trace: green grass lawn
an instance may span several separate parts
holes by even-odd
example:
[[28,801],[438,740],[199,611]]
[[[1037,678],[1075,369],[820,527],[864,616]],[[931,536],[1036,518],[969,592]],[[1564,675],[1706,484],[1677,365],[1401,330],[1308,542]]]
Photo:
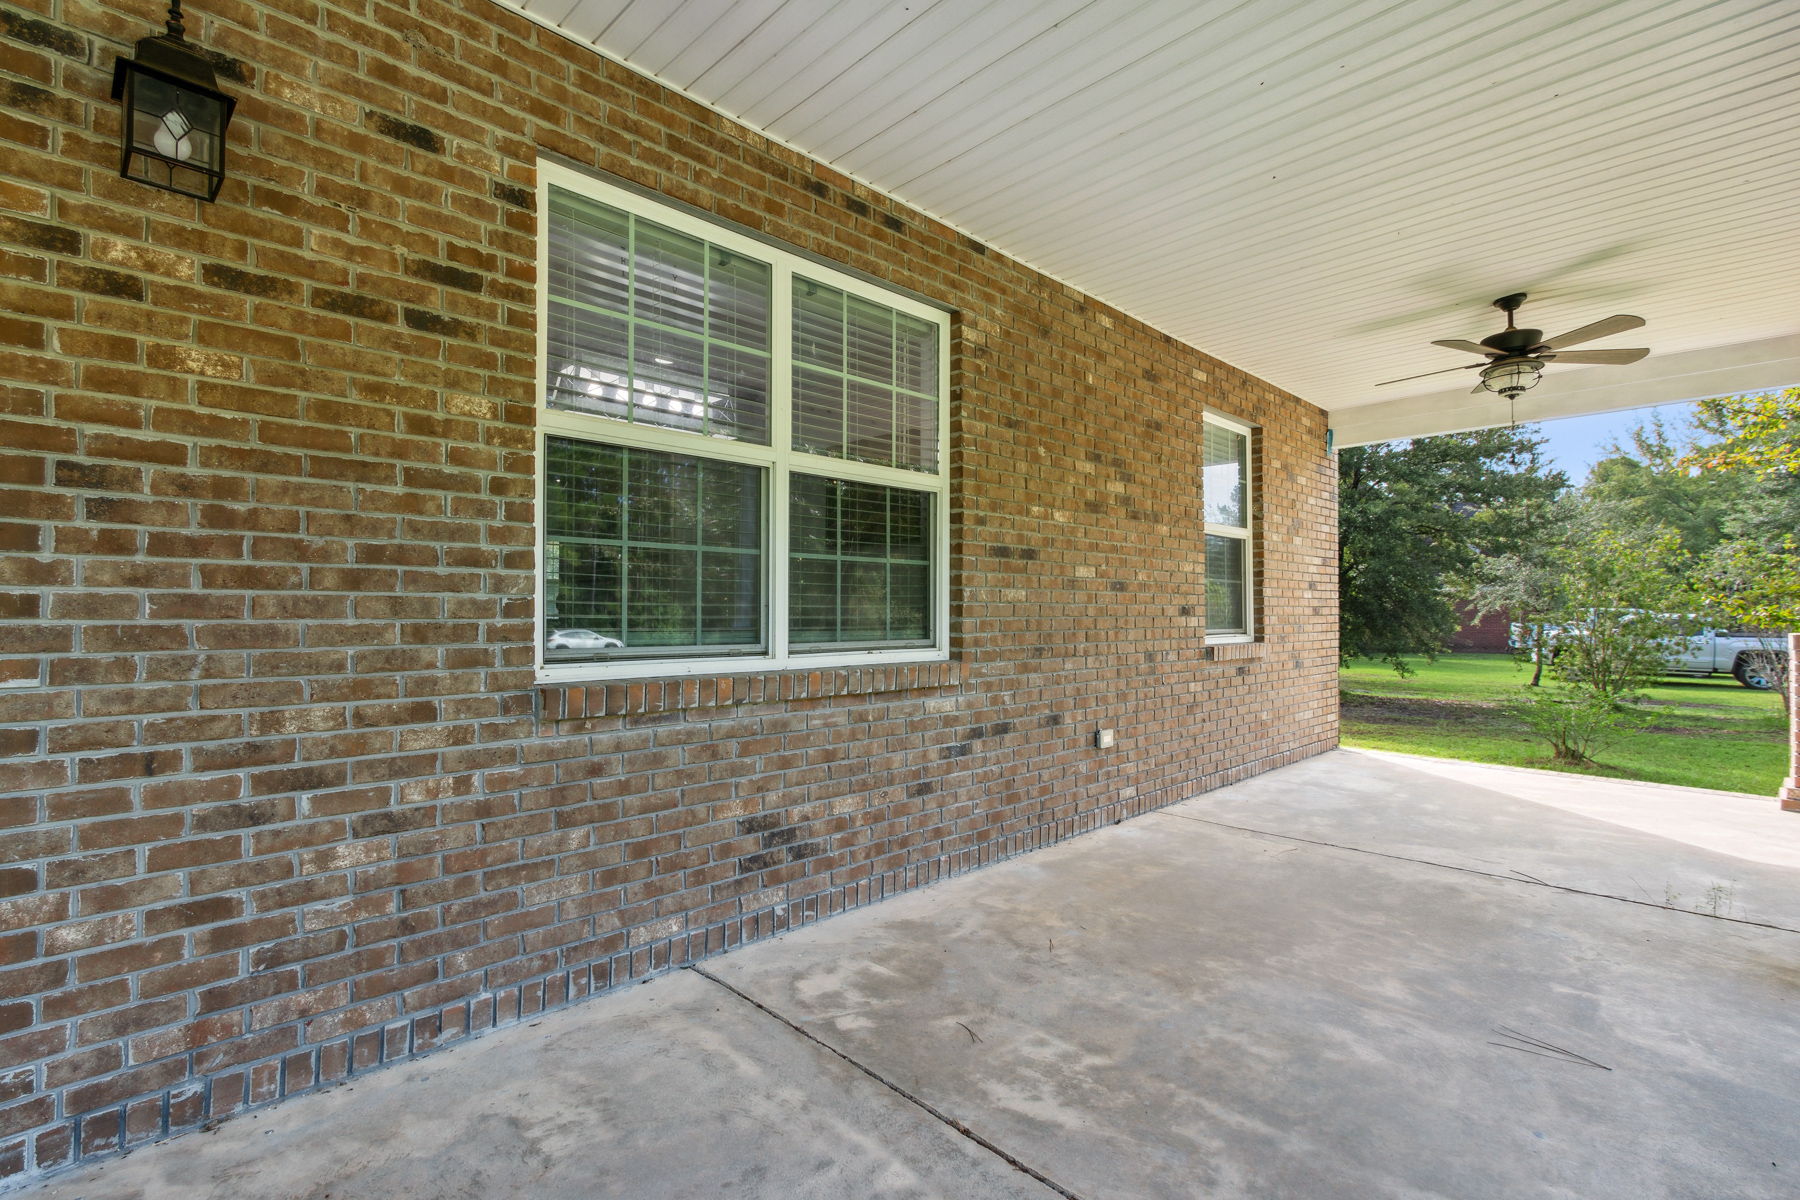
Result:
[[1530,671],[1503,654],[1458,653],[1441,656],[1436,663],[1408,660],[1416,673],[1405,679],[1383,664],[1356,662],[1341,671],[1343,745],[1638,780],[1773,795],[1788,771],[1787,725],[1777,696],[1740,687],[1731,677],[1661,680],[1636,707],[1647,717],[1647,724],[1608,741],[1595,752],[1596,766],[1573,768],[1551,762],[1548,745],[1537,739],[1503,706],[1525,695]]

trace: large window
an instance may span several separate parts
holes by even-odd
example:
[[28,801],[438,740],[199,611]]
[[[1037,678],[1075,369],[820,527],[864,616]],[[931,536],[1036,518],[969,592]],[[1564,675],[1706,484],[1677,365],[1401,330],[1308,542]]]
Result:
[[1205,537],[1207,639],[1214,642],[1249,641],[1254,635],[1254,600],[1252,516],[1251,428],[1210,414],[1204,421],[1202,491]]
[[541,592],[543,678],[570,679],[943,658],[946,646],[947,472],[943,447],[946,426],[947,320],[939,310],[641,196],[545,163],[543,205]]

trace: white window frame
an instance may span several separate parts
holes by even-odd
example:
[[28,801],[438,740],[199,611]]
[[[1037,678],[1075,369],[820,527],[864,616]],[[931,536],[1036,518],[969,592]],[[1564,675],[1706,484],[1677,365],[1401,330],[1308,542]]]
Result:
[[[537,389],[534,660],[537,682],[548,684],[937,662],[949,659],[949,367],[949,314],[943,310],[693,213],[552,162],[539,161],[538,198],[536,385]],[[555,408],[547,406],[550,192],[553,187],[585,196],[771,266],[769,445],[761,445]],[[637,656],[607,661],[546,662],[546,517],[547,439],[552,436],[755,465],[763,468],[763,589],[764,652],[723,655]],[[882,466],[798,451],[792,447],[792,283],[796,274],[926,320],[938,327],[938,442],[935,472]],[[803,651],[790,650],[788,634],[789,477],[795,473],[908,489],[932,495],[932,644],[919,646]]]
[[[1258,500],[1254,468],[1257,431],[1254,426],[1211,412],[1203,414],[1203,426],[1216,426],[1245,438],[1244,479],[1244,525],[1240,526],[1204,521],[1204,534],[1231,538],[1243,542],[1245,628],[1243,632],[1219,633],[1208,632],[1205,636],[1205,644],[1229,644],[1255,642],[1257,635],[1255,544],[1255,516]],[[1202,459],[1202,511],[1204,515],[1204,449]],[[1203,589],[1207,586],[1203,578]]]

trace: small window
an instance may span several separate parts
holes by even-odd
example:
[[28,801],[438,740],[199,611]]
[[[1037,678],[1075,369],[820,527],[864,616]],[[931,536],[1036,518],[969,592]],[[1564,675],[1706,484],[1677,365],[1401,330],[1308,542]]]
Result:
[[947,317],[935,309],[680,210],[542,163],[545,190],[541,487],[541,679],[550,680],[941,659],[947,655]]
[[1216,642],[1249,641],[1255,634],[1254,594],[1253,509],[1251,458],[1252,429],[1222,418],[1207,416],[1204,425],[1202,500],[1205,538],[1207,640]]

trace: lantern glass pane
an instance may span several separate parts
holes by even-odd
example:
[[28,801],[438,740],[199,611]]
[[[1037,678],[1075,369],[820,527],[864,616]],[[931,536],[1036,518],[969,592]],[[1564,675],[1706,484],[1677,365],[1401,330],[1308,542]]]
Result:
[[1483,371],[1483,384],[1489,390],[1496,393],[1509,390],[1520,391],[1533,387],[1538,380],[1539,369],[1537,364],[1528,362],[1504,363]]
[[131,70],[126,95],[129,136],[123,173],[130,179],[210,200],[216,193],[223,176],[224,132],[227,102],[219,96],[139,70]]

